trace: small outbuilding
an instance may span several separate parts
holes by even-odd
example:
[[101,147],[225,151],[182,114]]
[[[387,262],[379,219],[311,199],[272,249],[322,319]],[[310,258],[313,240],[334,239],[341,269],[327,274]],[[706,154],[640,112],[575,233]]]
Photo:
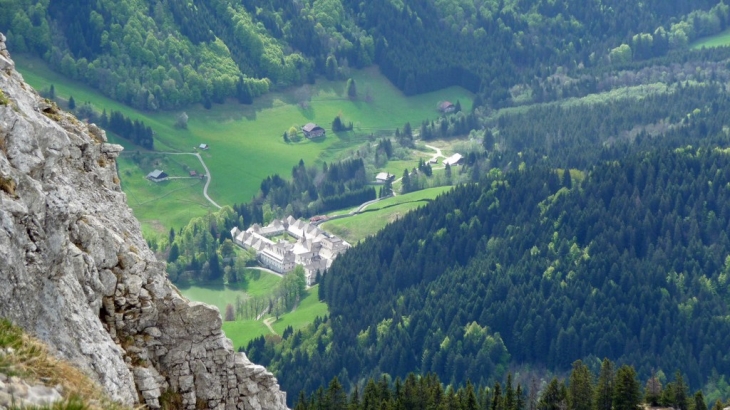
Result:
[[189,176],[192,177],[197,177],[198,175],[196,170],[192,170],[190,171],[189,172]]
[[395,176],[395,175],[387,173],[388,172],[381,172],[376,175],[376,182],[382,184],[384,184],[389,181],[392,181]]
[[451,166],[463,164],[464,158],[461,154],[457,153],[456,153],[451,156],[443,160],[443,164]]
[[302,127],[302,131],[306,137],[306,138],[311,139],[320,137],[325,136],[325,129],[313,123],[308,123]]
[[442,113],[451,113],[455,111],[456,110],[456,106],[452,103],[448,101],[444,101],[439,104],[439,111]]
[[200,144],[198,147],[198,149],[203,150],[207,150],[209,149],[209,145],[207,144]]
[[148,174],[146,178],[154,182],[159,182],[164,180],[168,178],[168,176],[164,171],[156,169],[152,172]]

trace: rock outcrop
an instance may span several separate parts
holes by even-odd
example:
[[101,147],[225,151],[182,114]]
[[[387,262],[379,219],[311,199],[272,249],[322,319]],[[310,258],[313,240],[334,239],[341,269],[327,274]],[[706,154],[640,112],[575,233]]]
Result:
[[84,124],[40,96],[23,82],[5,48],[4,36],[0,35],[0,316],[6,317],[44,341],[60,356],[76,364],[97,380],[113,399],[126,404],[142,403],[153,409],[160,407],[159,399],[164,392],[183,403],[183,408],[240,409],[286,409],[285,393],[280,391],[276,379],[265,368],[253,364],[242,354],[234,352],[231,342],[222,333],[220,316],[216,308],[186,300],[166,278],[164,263],[158,262],[143,240],[139,225],[128,206],[117,177],[115,157],[123,150],[121,146],[108,143],[104,132],[92,124]]

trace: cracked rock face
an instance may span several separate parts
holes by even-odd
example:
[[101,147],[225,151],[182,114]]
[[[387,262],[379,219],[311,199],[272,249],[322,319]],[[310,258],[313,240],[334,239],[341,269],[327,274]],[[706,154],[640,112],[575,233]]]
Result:
[[0,316],[6,317],[47,343],[58,355],[75,363],[94,377],[113,399],[126,404],[142,403],[153,409],[160,407],[159,398],[166,389],[180,395],[185,409],[193,409],[197,406],[214,409],[286,409],[285,398],[272,374],[233,350],[232,343],[222,334],[220,315],[214,307],[185,300],[166,278],[164,264],[157,261],[142,237],[139,225],[128,206],[117,177],[115,159],[123,148],[106,142],[105,133],[93,125],[84,124],[37,95],[14,70],[14,65],[5,48],[4,36],[0,34],[0,149]]

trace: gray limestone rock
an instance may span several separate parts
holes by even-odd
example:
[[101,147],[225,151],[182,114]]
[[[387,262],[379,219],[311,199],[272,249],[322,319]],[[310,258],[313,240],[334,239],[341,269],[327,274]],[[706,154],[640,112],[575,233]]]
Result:
[[[232,343],[222,334],[220,315],[216,308],[184,299],[167,280],[164,263],[157,261],[142,237],[140,227],[128,206],[117,177],[115,160],[123,150],[121,146],[108,143],[104,132],[94,125],[81,122],[31,90],[17,73],[0,34],[0,88],[10,102],[0,106],[0,317],[6,317],[47,343],[55,354],[74,363],[93,377],[114,400],[127,404],[142,403],[153,409],[160,408],[159,397],[167,390],[180,394],[186,409],[196,409],[196,404],[205,403],[209,408],[232,409],[286,409],[285,397],[272,374],[233,350]],[[38,395],[45,397],[52,393],[38,390]]]

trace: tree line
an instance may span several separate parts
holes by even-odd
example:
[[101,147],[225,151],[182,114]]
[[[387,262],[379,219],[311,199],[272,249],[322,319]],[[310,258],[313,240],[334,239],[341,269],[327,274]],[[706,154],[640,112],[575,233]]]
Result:
[[6,32],[12,52],[36,54],[63,74],[97,88],[107,96],[143,110],[175,109],[198,102],[208,107],[232,96],[245,103],[274,87],[312,83],[318,75],[333,79],[347,79],[349,67],[365,67],[376,63],[391,81],[408,95],[459,85],[478,94],[478,103],[498,107],[512,104],[511,88],[518,84],[531,84],[534,78],[544,79],[561,67],[577,73],[583,68],[622,64],[666,55],[669,51],[686,48],[692,39],[720,32],[727,27],[729,8],[717,0],[663,2],[656,0],[639,4],[628,0],[606,0],[596,2],[533,0],[514,3],[441,1],[437,2],[376,0],[368,2],[349,0],[298,2],[274,0],[261,3],[248,0],[235,4],[226,0],[162,1],[140,4],[127,0],[119,2],[71,0],[63,3],[47,2],[5,1],[0,9],[0,31]]
[[[648,379],[645,386],[639,381],[633,366],[623,365],[617,368],[615,364],[606,359],[600,364],[597,374],[579,360],[573,363],[569,377],[565,379],[554,377],[548,382],[531,378],[525,386],[515,380],[512,374],[508,374],[502,385],[499,381],[490,386],[473,385],[470,381],[463,386],[456,388],[450,385],[444,386],[438,376],[432,373],[421,375],[410,373],[403,379],[383,375],[378,379],[370,378],[361,388],[357,386],[350,392],[335,376],[326,387],[322,386],[310,395],[300,392],[293,408],[297,410],[325,409],[329,410],[392,409],[512,410],[639,410],[643,405],[669,407],[680,410],[709,410],[702,390],[690,394],[680,372],[676,372],[673,381],[663,385],[656,375]],[[724,404],[719,398],[712,405],[712,410],[723,410]]]
[[[463,385],[468,379],[483,385],[491,381],[482,377],[504,377],[508,363],[528,363],[565,371],[576,358],[595,363],[596,356],[636,364],[639,376],[645,377],[654,369],[683,369],[690,385],[700,386],[730,370],[730,363],[719,353],[730,340],[730,328],[721,318],[726,316],[730,244],[726,232],[730,219],[726,186],[730,181],[730,158],[725,151],[711,146],[634,154],[621,161],[598,164],[585,174],[538,167],[532,170],[488,174],[477,184],[460,187],[406,216],[336,260],[320,283],[321,297],[329,304],[330,318],[319,326],[332,330],[313,329],[304,333],[299,346],[286,339],[279,344],[269,341],[247,353],[275,370],[284,389],[313,391],[316,385],[337,376],[345,383],[383,373],[404,377],[411,371],[432,372],[450,384]],[[694,127],[685,128],[684,134],[694,133]],[[311,350],[311,343],[323,348]]]

